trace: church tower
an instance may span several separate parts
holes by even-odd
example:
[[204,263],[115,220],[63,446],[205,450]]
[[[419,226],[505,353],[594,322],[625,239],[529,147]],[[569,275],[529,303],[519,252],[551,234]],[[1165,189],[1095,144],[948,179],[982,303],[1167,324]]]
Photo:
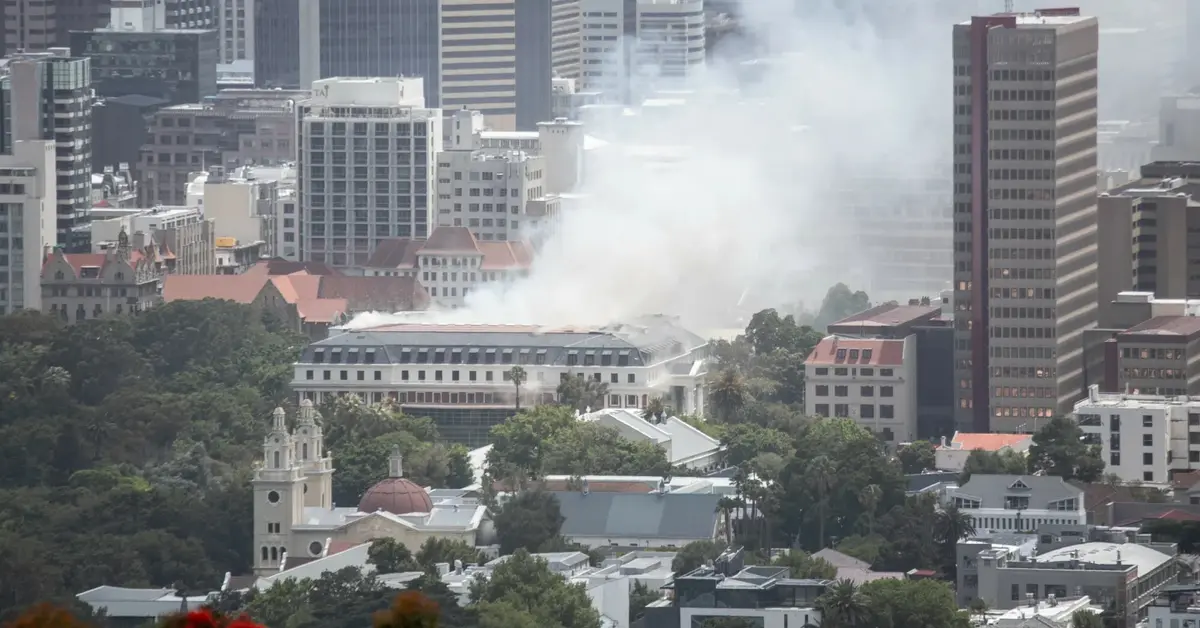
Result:
[[306,507],[332,508],[332,480],[333,468],[331,458],[324,450],[322,427],[320,423],[320,417],[311,400],[305,399],[301,401],[297,423],[294,433],[294,441],[299,464],[305,477],[303,502]]
[[253,483],[254,493],[254,570],[257,575],[269,575],[277,571],[282,562],[284,553],[291,550],[292,528],[303,520],[305,475],[296,455],[296,440],[287,430],[286,414],[282,408],[276,408],[272,415],[272,426],[264,440],[264,460],[256,470]]

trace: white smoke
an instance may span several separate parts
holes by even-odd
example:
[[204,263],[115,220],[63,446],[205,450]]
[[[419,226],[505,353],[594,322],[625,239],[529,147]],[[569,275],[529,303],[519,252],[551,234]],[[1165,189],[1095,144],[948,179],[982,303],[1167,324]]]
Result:
[[[874,253],[860,246],[855,237],[859,224],[839,211],[842,197],[854,178],[883,175],[926,180],[947,172],[951,154],[951,26],[972,11],[952,2],[950,11],[931,8],[930,0],[861,1],[866,11],[828,0],[744,0],[743,26],[770,46],[762,82],[739,92],[736,60],[719,59],[679,97],[687,105],[644,108],[639,116],[621,115],[587,122],[586,133],[609,144],[586,156],[580,202],[569,204],[539,253],[528,277],[510,284],[474,290],[463,309],[433,314],[446,322],[529,323],[549,325],[603,324],[651,313],[675,314],[697,329],[733,325],[739,299],[751,292],[760,306],[805,302],[814,305],[831,285],[863,270]],[[351,325],[363,328],[396,319],[388,315],[362,314]],[[945,246],[950,247],[950,218],[946,211]],[[668,164],[642,155],[669,155]]]

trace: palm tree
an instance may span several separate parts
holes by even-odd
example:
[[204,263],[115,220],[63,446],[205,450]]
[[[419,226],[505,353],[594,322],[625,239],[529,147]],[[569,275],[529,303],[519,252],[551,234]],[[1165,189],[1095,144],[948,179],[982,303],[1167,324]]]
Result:
[[832,487],[836,470],[830,459],[825,456],[817,456],[809,462],[806,472],[806,476],[809,487],[817,496],[817,503],[819,522],[819,548],[825,548],[825,524],[828,507],[828,494]]
[[710,384],[709,393],[709,400],[716,415],[727,421],[745,406],[749,395],[745,380],[737,370],[730,368],[720,372]]
[[948,573],[953,577],[956,573],[956,546],[958,541],[965,537],[971,536],[976,533],[972,516],[962,511],[957,506],[951,505],[944,508],[937,513],[934,525],[935,536],[942,544],[948,567]]
[[717,502],[717,510],[723,514],[726,539],[726,543],[733,544],[732,520],[732,513],[734,509],[739,507],[739,498],[724,496]]
[[822,612],[822,627],[827,628],[859,628],[867,625],[869,610],[864,596],[855,584],[851,580],[843,579],[833,585],[818,599],[817,604]]
[[863,488],[858,496],[858,500],[863,509],[867,524],[866,534],[870,534],[873,530],[875,512],[881,498],[882,491],[878,484],[870,484]]
[[1100,615],[1094,612],[1087,610],[1078,610],[1071,615],[1070,628],[1102,628],[1104,624]]
[[515,408],[516,412],[520,413],[520,398],[521,386],[527,381],[527,372],[520,366],[513,366],[509,371],[509,376],[515,387]]
[[654,397],[649,399],[643,413],[643,418],[657,423],[662,418],[666,411],[666,407],[661,397]]

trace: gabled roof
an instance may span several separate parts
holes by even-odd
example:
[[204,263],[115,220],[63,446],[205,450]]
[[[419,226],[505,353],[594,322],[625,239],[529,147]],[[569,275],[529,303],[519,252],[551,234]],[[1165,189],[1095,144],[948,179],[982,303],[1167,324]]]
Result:
[[323,299],[345,299],[353,310],[406,311],[424,309],[428,306],[429,296],[425,289],[415,277],[365,276],[324,276],[320,281],[317,297]]
[[477,240],[467,227],[450,227],[444,226],[436,228],[432,231],[422,247],[422,252],[457,253],[480,253]]
[[427,240],[396,238],[384,240],[378,245],[365,265],[366,268],[389,269],[416,269],[418,265],[418,256],[422,254],[451,254],[482,255],[480,270],[503,270],[515,268],[527,268],[532,261],[533,251],[529,244],[521,241],[497,241],[479,242],[465,227],[437,227]]
[[980,499],[982,508],[1003,508],[1006,496],[1013,495],[1028,496],[1031,509],[1043,509],[1053,502],[1074,498],[1083,501],[1083,491],[1059,477],[1053,476],[1018,475],[994,475],[976,474],[971,476],[968,482],[957,489],[953,489],[948,493],[968,496]]
[[870,563],[866,562],[830,548],[825,548],[811,555],[814,558],[819,558],[824,560],[834,567],[841,568],[849,568],[869,571],[871,567]]
[[210,298],[233,301],[238,303],[247,304],[253,303],[269,279],[266,274],[244,274],[240,275],[168,275],[163,281],[163,298],[165,302],[180,300],[199,300]]
[[827,336],[818,343],[806,360],[806,365],[829,366],[902,366],[904,362],[904,340],[894,339],[868,339]]
[[588,493],[563,491],[554,493],[560,502],[560,511],[565,519],[561,532],[565,537],[620,538],[676,540],[688,541],[712,539],[716,530],[718,515],[716,505],[723,496],[718,494]]
[[416,255],[424,243],[423,241],[404,238],[391,238],[384,240],[377,246],[366,264],[367,268],[383,268],[416,267]]

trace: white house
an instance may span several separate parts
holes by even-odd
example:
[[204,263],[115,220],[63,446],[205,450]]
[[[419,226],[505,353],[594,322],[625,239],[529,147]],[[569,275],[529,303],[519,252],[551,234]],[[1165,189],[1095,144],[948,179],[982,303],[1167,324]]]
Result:
[[956,432],[948,442],[943,436],[941,444],[935,449],[935,466],[937,470],[962,472],[967,459],[972,451],[979,450],[996,453],[1003,451],[1013,451],[1023,455],[1027,453],[1033,441],[1031,434],[972,433]]

